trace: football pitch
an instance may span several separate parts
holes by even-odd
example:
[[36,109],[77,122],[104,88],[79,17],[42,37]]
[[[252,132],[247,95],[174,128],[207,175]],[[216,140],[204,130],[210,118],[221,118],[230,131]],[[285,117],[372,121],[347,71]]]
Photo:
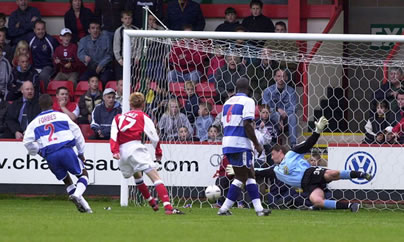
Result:
[[[404,218],[404,212],[379,211],[362,209],[359,213],[352,213],[348,211],[311,211],[289,210],[273,210],[271,215],[267,217],[257,217],[252,209],[232,209],[233,216],[216,216],[217,209],[207,208],[180,208],[186,215],[165,215],[162,208],[157,212],[153,212],[151,208],[139,206],[119,207],[119,200],[99,199],[88,199],[94,214],[80,214],[70,201],[58,198],[28,198],[0,197],[0,241],[147,241],[278,241],[403,241],[402,230]],[[111,206],[111,210],[103,209]]]

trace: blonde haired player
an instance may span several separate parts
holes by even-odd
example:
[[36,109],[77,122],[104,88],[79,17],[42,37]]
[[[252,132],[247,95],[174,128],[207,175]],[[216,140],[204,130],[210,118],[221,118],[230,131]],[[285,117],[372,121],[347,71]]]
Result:
[[110,144],[112,153],[114,158],[119,160],[119,167],[122,174],[125,178],[135,177],[135,181],[139,190],[155,211],[159,208],[151,203],[155,201],[150,195],[146,185],[144,184],[141,171],[145,173],[153,183],[160,199],[163,203],[166,214],[185,214],[179,210],[173,208],[170,202],[167,190],[163,182],[160,178],[158,173],[154,167],[153,160],[144,144],[142,142],[142,133],[145,133],[152,143],[155,149],[156,159],[161,159],[162,153],[159,143],[159,138],[153,122],[143,111],[145,104],[145,99],[142,93],[136,92],[131,94],[130,99],[130,111],[126,113],[117,115],[112,122]]

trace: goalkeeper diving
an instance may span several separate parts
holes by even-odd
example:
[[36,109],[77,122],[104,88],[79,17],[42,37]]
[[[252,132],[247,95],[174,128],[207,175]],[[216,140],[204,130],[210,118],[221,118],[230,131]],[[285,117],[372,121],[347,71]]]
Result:
[[311,148],[316,144],[324,128],[328,125],[328,121],[325,117],[321,117],[315,124],[316,128],[312,135],[305,141],[295,146],[292,150],[288,151],[285,147],[276,144],[271,151],[271,157],[275,164],[276,165],[265,169],[256,169],[255,173],[257,177],[264,177],[272,179],[276,178],[281,181],[293,187],[302,189],[309,194],[309,199],[315,208],[338,209],[349,209],[353,212],[358,212],[360,208],[360,203],[351,203],[325,199],[324,190],[329,182],[343,179],[360,178],[368,180],[372,179],[371,175],[364,172],[345,170],[332,170],[321,167],[312,167],[308,161],[304,159],[304,154],[310,152]]

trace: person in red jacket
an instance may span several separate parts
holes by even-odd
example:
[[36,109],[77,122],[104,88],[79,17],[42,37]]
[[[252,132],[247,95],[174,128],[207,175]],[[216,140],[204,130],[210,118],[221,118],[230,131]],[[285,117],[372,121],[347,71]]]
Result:
[[[166,188],[157,171],[154,167],[153,159],[145,146],[142,142],[142,135],[144,132],[150,140],[155,149],[156,160],[160,160],[162,156],[162,151],[159,144],[159,138],[153,122],[143,111],[145,107],[145,99],[143,93],[135,92],[130,95],[130,111],[126,113],[116,115],[112,121],[111,130],[110,145],[113,158],[119,160],[119,167],[122,174],[126,179],[134,176],[137,187],[147,201],[154,201],[144,183],[141,173],[145,173],[153,183],[159,197],[163,204],[166,215],[177,214],[184,214],[180,210],[173,208],[170,202],[168,193]],[[155,212],[159,209],[154,205],[150,204]]]
[[78,105],[74,102],[70,102],[70,95],[69,90],[65,87],[58,87],[56,93],[56,100],[58,100],[53,103],[53,110],[65,113],[69,116],[71,120],[75,122],[80,113]]
[[[183,82],[188,80],[192,81],[196,83],[200,82],[201,75],[201,71],[203,71],[203,62],[207,57],[206,53],[203,53],[199,51],[192,49],[193,46],[197,47],[202,45],[203,43],[193,39],[189,40],[187,39],[178,40],[178,43],[173,45],[172,51],[169,56],[169,62],[172,68],[172,70],[168,72],[167,78],[169,82]],[[183,31],[192,31],[192,26],[185,26]],[[188,46],[186,48],[181,46]]]
[[75,87],[76,85],[79,74],[81,63],[77,55],[77,44],[71,43],[72,35],[71,30],[67,28],[63,28],[60,33],[61,45],[56,48],[53,56],[53,60],[58,72],[54,79],[54,80],[58,80],[62,81],[67,80],[72,81]]

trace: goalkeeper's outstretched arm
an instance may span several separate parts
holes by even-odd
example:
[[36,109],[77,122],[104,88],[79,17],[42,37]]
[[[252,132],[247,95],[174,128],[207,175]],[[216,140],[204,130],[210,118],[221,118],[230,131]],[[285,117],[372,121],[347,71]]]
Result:
[[327,125],[328,124],[328,120],[323,116],[315,123],[316,128],[312,135],[305,141],[302,143],[295,146],[292,150],[297,153],[302,154],[309,152],[311,149],[317,142],[319,138],[321,133]]

